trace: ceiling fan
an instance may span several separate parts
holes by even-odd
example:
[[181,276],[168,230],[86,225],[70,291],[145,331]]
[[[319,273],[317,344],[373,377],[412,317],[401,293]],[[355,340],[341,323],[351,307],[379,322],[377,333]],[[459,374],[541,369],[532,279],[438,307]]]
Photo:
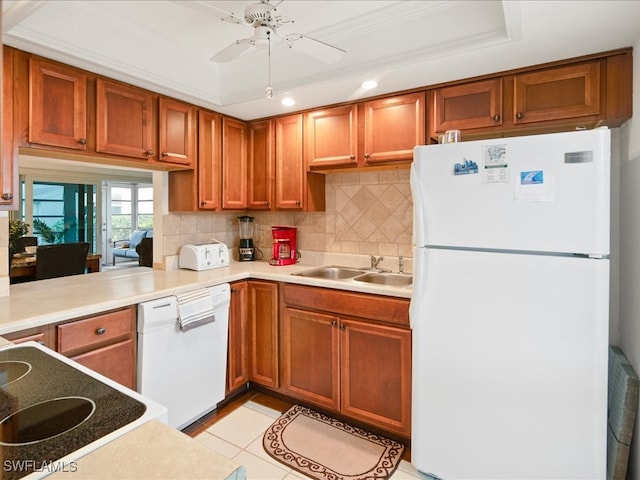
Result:
[[223,21],[250,26],[254,28],[254,33],[252,37],[237,40],[209,59],[214,62],[227,62],[234,59],[247,50],[253,47],[268,47],[270,52],[272,43],[278,39],[285,42],[288,47],[326,63],[334,63],[340,61],[346,52],[339,48],[299,33],[280,35],[277,30],[284,24],[295,22],[279,14],[276,7],[280,5],[283,0],[273,4],[266,0],[261,0],[260,2],[246,7],[243,18],[234,13],[220,11],[224,13]]

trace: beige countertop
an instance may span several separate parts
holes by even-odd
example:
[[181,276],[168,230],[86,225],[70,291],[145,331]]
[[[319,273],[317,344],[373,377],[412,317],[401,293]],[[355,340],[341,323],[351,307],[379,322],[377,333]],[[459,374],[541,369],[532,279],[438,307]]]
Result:
[[60,471],[48,477],[52,479],[131,479],[204,479],[244,480],[246,475],[245,468],[205,447],[186,435],[160,422],[152,420],[79,459],[67,467],[65,471]]
[[297,264],[288,266],[270,266],[267,261],[245,262],[234,261],[227,267],[198,272],[189,270],[162,270],[138,267],[11,285],[9,297],[0,297],[0,335],[28,328],[35,327],[93,314],[187,291],[191,289],[251,278],[300,284],[405,298],[411,298],[411,287],[394,287],[347,281],[318,279],[290,275],[297,272],[320,265],[335,264],[339,265],[366,266],[363,256],[358,256],[348,262],[343,258],[338,259],[319,256]]

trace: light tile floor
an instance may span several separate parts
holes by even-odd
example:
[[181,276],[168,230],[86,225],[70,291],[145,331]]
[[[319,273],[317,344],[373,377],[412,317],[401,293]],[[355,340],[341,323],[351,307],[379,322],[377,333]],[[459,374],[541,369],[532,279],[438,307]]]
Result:
[[[248,480],[296,480],[309,478],[291,469],[271,458],[264,450],[262,446],[262,437],[267,428],[282,414],[278,411],[250,400],[209,427],[203,432],[194,436],[197,441],[239,464],[245,466]],[[422,478],[411,464],[403,460],[398,468],[390,478],[394,480],[414,480]]]

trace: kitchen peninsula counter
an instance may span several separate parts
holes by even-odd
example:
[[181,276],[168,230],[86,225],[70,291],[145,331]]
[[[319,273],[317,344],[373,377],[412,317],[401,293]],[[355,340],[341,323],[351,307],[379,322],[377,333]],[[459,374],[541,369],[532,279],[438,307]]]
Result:
[[[229,266],[205,271],[151,269],[147,267],[136,267],[11,285],[9,297],[0,297],[0,335],[98,313],[204,287],[251,278],[292,283],[403,298],[411,298],[411,287],[395,287],[363,283],[310,278],[290,274],[321,265],[336,263],[315,259],[288,266],[270,266],[267,261],[247,262],[232,261]],[[352,266],[364,266],[361,261]]]
[[76,461],[73,469],[56,473],[47,478],[56,479],[99,479],[103,480],[158,479],[205,479],[243,480],[247,477],[245,468],[205,447],[186,435],[160,422],[152,420],[81,458]]

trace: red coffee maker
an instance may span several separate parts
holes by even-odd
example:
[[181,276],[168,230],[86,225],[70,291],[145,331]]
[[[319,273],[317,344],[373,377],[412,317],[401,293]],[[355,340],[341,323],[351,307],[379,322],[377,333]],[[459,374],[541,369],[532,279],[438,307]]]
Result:
[[296,240],[297,230],[295,227],[279,226],[273,226],[272,231],[273,241],[272,258],[269,263],[272,265],[287,265],[294,264],[298,261],[299,257],[296,247]]

